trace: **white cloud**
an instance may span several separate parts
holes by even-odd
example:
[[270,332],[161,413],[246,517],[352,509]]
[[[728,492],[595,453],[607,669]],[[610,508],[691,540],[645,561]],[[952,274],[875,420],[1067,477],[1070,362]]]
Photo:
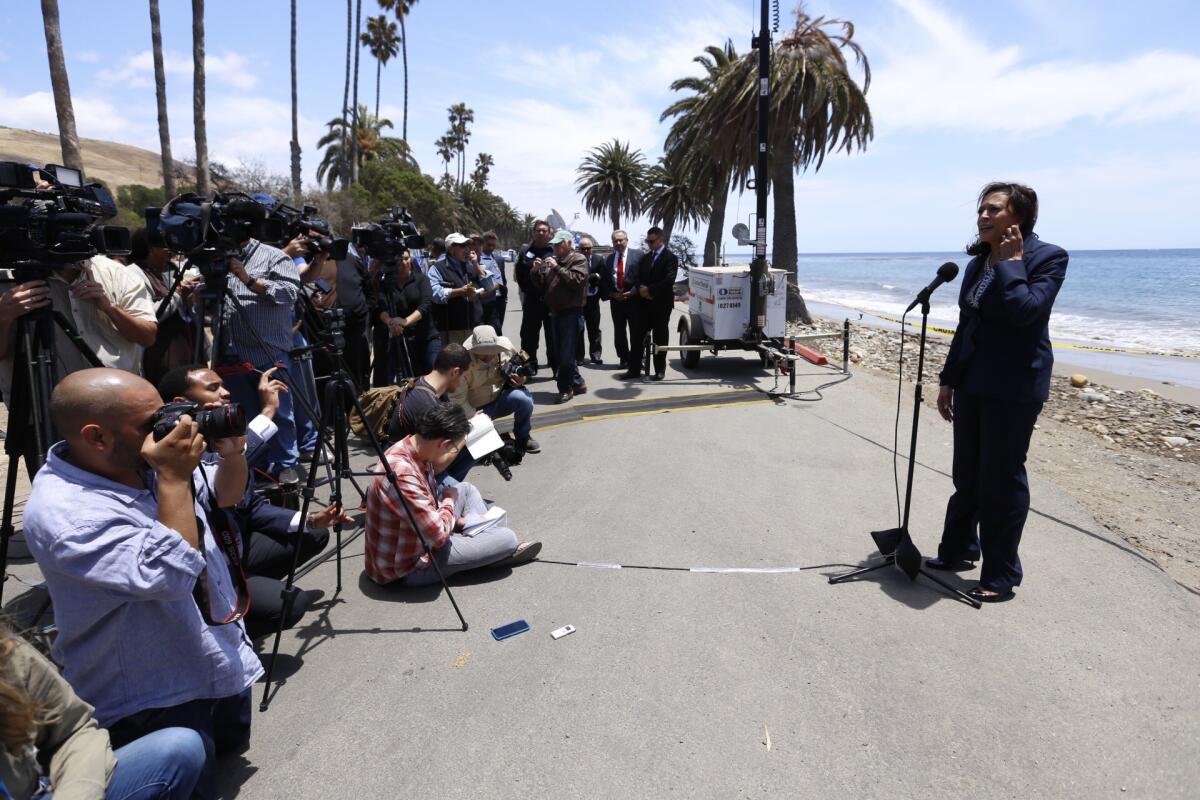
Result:
[[[0,123],[9,127],[27,129],[58,134],[58,125],[52,93],[43,91],[20,95],[10,93],[0,85]],[[72,99],[78,134],[83,137],[130,141],[131,127],[114,105],[106,100],[87,94],[75,94]]]
[[906,14],[907,24],[879,42],[883,55],[868,97],[881,133],[888,130],[946,128],[1028,135],[1050,132],[1078,119],[1117,124],[1156,122],[1179,118],[1200,120],[1200,56],[1157,50],[1115,62],[1052,60],[1034,60],[1015,45],[994,47],[931,0],[892,0]]
[[[219,82],[242,91],[252,90],[257,84],[258,80],[245,57],[235,52],[218,53],[207,53],[205,59],[206,80]],[[148,49],[126,57],[115,66],[100,70],[99,78],[112,84],[137,88],[154,86],[153,69],[153,53]],[[165,51],[163,55],[164,71],[167,75],[183,76],[190,82],[193,71],[193,61],[191,55],[173,51]]]
[[[664,11],[664,17],[644,20],[639,35],[591,36],[552,48],[522,46],[502,49],[493,61],[496,79],[485,103],[473,104],[477,118],[500,122],[477,127],[469,148],[470,153],[490,152],[497,160],[491,176],[494,189],[523,211],[541,215],[556,207],[569,221],[576,212],[582,212],[582,201],[574,190],[575,170],[589,149],[613,138],[628,142],[652,163],[660,153],[666,127],[657,122],[662,109],[672,100],[668,87],[673,80],[703,71],[693,60],[708,45],[721,45],[732,31],[747,31],[745,10],[722,0],[694,4],[685,16]],[[432,148],[417,155],[425,171],[435,176],[441,173],[441,162]],[[608,221],[588,218],[584,212],[580,226],[601,232],[608,229]],[[401,110],[386,105],[380,113],[398,122]]]
[[96,63],[100,61],[100,55],[98,52],[89,50],[90,51],[81,51],[72,55],[72,59],[85,63]]

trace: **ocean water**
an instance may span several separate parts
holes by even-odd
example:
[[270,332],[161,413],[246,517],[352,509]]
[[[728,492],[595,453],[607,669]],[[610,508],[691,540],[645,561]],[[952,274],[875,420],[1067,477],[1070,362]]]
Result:
[[[1052,338],[1059,341],[1177,353],[1200,353],[1200,249],[1162,250],[1071,251],[1066,281],[1057,297],[1050,323]],[[936,253],[801,254],[799,261],[799,283],[807,299],[898,317],[919,290],[934,278],[939,265],[954,260],[964,271],[970,257],[960,253]],[[954,282],[938,289],[931,305],[931,323],[952,327],[957,320],[957,298],[963,276],[961,270]]]

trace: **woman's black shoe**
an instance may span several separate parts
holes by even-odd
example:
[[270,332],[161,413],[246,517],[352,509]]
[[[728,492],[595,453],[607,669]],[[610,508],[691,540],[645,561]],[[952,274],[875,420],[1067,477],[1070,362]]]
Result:
[[931,569],[943,571],[952,571],[956,572],[973,570],[976,566],[974,562],[962,559],[947,561],[937,558],[926,559],[925,566]]
[[1011,589],[1003,592],[993,593],[980,586],[968,590],[967,595],[978,602],[985,603],[993,603],[1004,602],[1012,599],[1016,596]]

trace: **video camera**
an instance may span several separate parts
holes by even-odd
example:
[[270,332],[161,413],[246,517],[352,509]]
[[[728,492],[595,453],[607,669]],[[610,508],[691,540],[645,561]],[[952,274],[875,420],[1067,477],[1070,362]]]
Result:
[[519,376],[528,379],[535,374],[528,355],[524,350],[513,354],[499,369],[506,388],[514,386],[513,378]]
[[280,202],[271,212],[269,220],[279,224],[280,234],[273,240],[263,239],[282,246],[298,236],[305,236],[305,257],[311,260],[319,252],[323,252],[332,259],[340,261],[347,257],[350,240],[342,237],[334,237],[328,221],[318,216],[319,210],[317,206],[306,204],[300,209]]
[[160,209],[152,207],[145,209],[148,235],[152,241],[161,241],[164,247],[181,254],[198,266],[205,278],[222,278],[228,275],[227,257],[238,253],[249,238],[270,237],[269,210],[265,205],[242,193],[216,193],[210,197],[187,193],[172,199]]
[[[0,264],[43,270],[67,266],[98,254],[128,255],[131,247],[129,231],[124,227],[97,224],[98,220],[110,218],[118,212],[111,193],[99,184],[84,184],[81,171],[58,165],[47,165],[39,169],[17,162],[0,162]],[[33,174],[36,170],[47,186],[40,187]]]
[[357,248],[371,257],[386,261],[396,259],[403,249],[423,249],[426,243],[424,238],[419,232],[412,217],[404,207],[390,209],[389,216],[375,222],[356,225],[352,228],[351,239]]

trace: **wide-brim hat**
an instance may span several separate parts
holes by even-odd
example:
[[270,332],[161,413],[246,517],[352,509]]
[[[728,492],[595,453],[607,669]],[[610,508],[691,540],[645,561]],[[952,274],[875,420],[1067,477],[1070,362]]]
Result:
[[489,325],[484,324],[475,327],[470,335],[463,344],[464,349],[473,354],[486,355],[492,355],[513,350],[511,342],[506,337],[497,335],[494,328]]

